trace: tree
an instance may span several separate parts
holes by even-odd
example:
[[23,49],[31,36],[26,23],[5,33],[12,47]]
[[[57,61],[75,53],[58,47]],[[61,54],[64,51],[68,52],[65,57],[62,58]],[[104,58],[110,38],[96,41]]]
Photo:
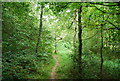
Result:
[[41,38],[42,26],[42,22],[43,10],[44,6],[45,5],[41,4],[41,8],[40,21],[39,29],[38,36],[38,40],[36,46],[36,52],[35,50],[36,55],[37,55],[39,43]]
[[[103,29],[104,25],[102,24],[101,24],[101,45],[100,54],[101,58],[100,71],[100,78],[102,79],[103,66],[103,44],[104,46],[103,41]],[[104,20],[104,14],[103,16],[103,22]]]
[[[77,11],[75,9],[75,13],[74,24],[74,31],[73,42],[74,50],[74,54],[77,54],[76,49],[77,49],[76,46],[76,37],[77,31],[77,27],[76,23],[77,25],[76,21],[77,13],[76,14]],[[76,57],[75,56],[75,58],[76,58]]]
[[78,33],[79,45],[79,49],[78,47],[79,51],[78,50],[79,54],[78,52],[79,55],[78,56],[79,58],[78,59],[80,63],[80,68],[81,70],[82,57],[82,25],[81,20],[82,14],[81,16],[82,10],[82,6],[80,6],[80,8],[78,10]]

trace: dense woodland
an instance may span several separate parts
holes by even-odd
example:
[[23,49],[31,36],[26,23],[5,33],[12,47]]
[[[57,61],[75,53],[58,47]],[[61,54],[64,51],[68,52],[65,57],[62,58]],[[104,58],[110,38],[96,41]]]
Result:
[[119,72],[120,68],[119,60],[120,54],[120,28],[119,24],[120,12],[120,4],[118,1],[117,3],[113,2],[108,3],[100,2],[89,2],[85,3],[79,2],[2,2],[2,59],[2,78],[5,79],[50,79],[52,69],[56,62],[53,56],[57,59],[58,65],[55,71],[57,76],[52,79],[118,79],[120,74]]

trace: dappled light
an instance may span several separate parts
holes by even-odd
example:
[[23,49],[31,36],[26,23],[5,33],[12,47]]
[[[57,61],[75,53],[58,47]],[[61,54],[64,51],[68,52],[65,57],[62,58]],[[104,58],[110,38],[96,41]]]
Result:
[[71,79],[107,79],[111,80],[112,79],[116,80],[119,79],[119,72],[120,68],[119,66],[120,58],[119,60],[120,54],[120,28],[118,23],[119,19],[120,8],[119,3],[115,2],[106,3],[104,2],[86,2],[88,3],[81,2],[75,3],[77,2],[8,2],[2,2],[2,41],[3,39],[2,46],[2,79],[6,80],[7,79],[27,79],[25,80],[32,79]]

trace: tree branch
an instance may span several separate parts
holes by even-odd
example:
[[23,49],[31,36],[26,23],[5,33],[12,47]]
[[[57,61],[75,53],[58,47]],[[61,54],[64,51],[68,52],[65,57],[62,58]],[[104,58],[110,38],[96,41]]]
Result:
[[88,2],[91,4],[101,5],[106,6],[119,6],[120,4],[118,1],[116,5],[106,5],[102,3],[98,3]]
[[97,36],[98,31],[94,34],[94,35],[84,39],[81,40],[85,40],[93,38],[96,34]]
[[[108,30],[115,29],[117,28],[107,28],[105,29],[102,30]],[[101,28],[97,28],[95,29],[99,29]]]
[[107,20],[107,22],[114,26],[116,29],[120,30],[120,28],[119,28],[111,22]]
[[[108,12],[102,10],[95,6],[94,5],[95,8],[103,13],[112,14],[114,14],[114,13]],[[118,15],[120,14],[120,13],[115,13],[117,16]]]
[[76,9],[75,11],[75,15],[74,19],[71,23],[71,25],[67,28],[70,29],[74,22],[77,16],[76,13]]
[[73,20],[68,28],[69,30],[73,24],[74,21]]
[[96,9],[104,13],[106,13],[106,12],[100,9],[95,6]]

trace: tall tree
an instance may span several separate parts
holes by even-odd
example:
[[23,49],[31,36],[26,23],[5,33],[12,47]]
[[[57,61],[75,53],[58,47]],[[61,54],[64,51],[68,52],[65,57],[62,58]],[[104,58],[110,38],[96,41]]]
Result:
[[37,54],[38,50],[39,42],[40,42],[40,38],[42,30],[42,21],[43,13],[43,9],[44,5],[42,4],[41,3],[41,8],[40,21],[39,29],[38,36],[38,41],[37,41],[35,53]]
[[79,61],[81,65],[81,63],[82,51],[82,29],[81,16],[82,10],[82,6],[80,6],[80,8],[78,10],[78,35],[79,45],[79,49],[78,47],[79,51],[78,50],[79,53]]
[[73,43],[74,49],[75,59],[76,61],[76,53],[77,55],[76,46],[76,40],[77,28],[76,22],[77,12],[76,14],[77,11],[75,9],[75,13],[74,24],[74,30]]
[[100,78],[102,78],[103,65],[103,29],[104,23],[103,25],[104,21],[104,14],[103,17],[103,23],[101,25],[101,45],[100,54],[101,58],[100,71]]

